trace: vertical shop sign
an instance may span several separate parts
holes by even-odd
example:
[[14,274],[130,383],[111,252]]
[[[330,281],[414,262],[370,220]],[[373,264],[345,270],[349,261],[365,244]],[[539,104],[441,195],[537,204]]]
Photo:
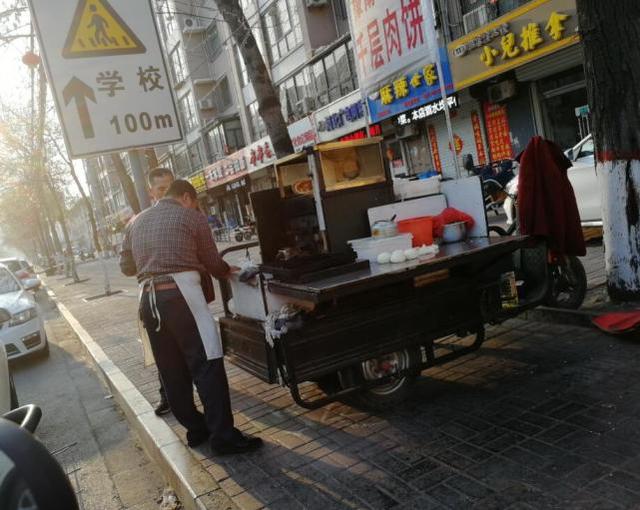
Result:
[[510,130],[506,107],[501,105],[485,102],[484,107],[485,119],[491,160],[496,161],[514,158],[510,135]]
[[439,153],[436,131],[433,125],[428,125],[428,136],[431,148],[433,163],[435,168],[438,173],[442,173],[442,166]]
[[482,137],[481,127],[479,114],[475,110],[471,114],[471,118],[475,141],[479,165],[486,165],[487,161],[485,149]]

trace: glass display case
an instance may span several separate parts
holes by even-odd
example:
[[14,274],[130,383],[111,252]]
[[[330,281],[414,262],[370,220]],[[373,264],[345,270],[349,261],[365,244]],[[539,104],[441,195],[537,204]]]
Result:
[[313,195],[313,189],[312,178],[306,154],[296,154],[283,158],[275,163],[275,171],[281,198],[285,198],[293,196],[308,195]]
[[320,163],[320,174],[324,192],[331,192],[373,185],[388,182],[388,176],[381,149],[380,138],[371,138],[367,139],[323,144],[317,147]]

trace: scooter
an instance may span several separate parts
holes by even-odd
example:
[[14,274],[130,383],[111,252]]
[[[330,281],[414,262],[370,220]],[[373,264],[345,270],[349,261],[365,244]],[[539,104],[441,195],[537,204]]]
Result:
[[[578,309],[583,303],[587,290],[587,281],[586,272],[582,263],[578,257],[572,256],[560,255],[548,250],[547,261],[551,276],[551,282],[550,289],[545,301],[546,306],[565,309]],[[507,196],[503,203],[503,208],[507,217],[507,229],[497,226],[491,226],[489,230],[502,236],[513,235],[519,231],[517,209],[518,175],[516,175],[502,187]]]

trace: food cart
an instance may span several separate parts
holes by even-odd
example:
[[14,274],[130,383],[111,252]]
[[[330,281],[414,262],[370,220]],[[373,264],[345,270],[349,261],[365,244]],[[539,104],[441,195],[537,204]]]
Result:
[[[500,322],[540,303],[547,291],[546,247],[529,245],[530,241],[523,236],[490,237],[480,182],[476,177],[443,183],[440,194],[394,203],[392,181],[380,147],[380,138],[324,144],[301,154],[293,155],[274,163],[279,188],[255,193],[251,197],[257,223],[261,261],[254,278],[242,282],[237,275],[221,286],[225,312],[219,323],[225,352],[230,361],[268,383],[287,385],[295,402],[306,408],[317,408],[335,400],[349,398],[367,406],[384,408],[403,399],[421,370],[445,363],[478,349],[483,342],[485,324]],[[465,241],[440,246],[439,252],[397,264],[379,264],[358,259],[347,241],[369,236],[372,222],[394,211],[394,215],[411,214],[417,209],[431,215],[448,206],[461,209],[474,217],[476,224]],[[504,290],[515,274],[522,284],[519,298]]]

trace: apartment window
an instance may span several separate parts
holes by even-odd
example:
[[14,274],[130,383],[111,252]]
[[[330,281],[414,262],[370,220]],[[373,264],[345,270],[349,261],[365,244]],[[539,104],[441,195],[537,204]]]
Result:
[[190,161],[190,165],[193,170],[199,170],[205,166],[205,159],[204,148],[201,140],[198,141],[190,145],[188,148],[189,157]]
[[180,44],[169,54],[170,58],[171,68],[174,80],[175,86],[185,81],[186,77],[185,70],[185,59],[183,50]]
[[314,85],[318,101],[320,105],[325,105],[329,103],[329,99],[327,79],[323,60],[320,60],[311,66],[311,71]]
[[223,122],[225,137],[227,144],[227,150],[232,153],[244,147],[245,146],[245,142],[241,124],[239,118],[235,118]]
[[191,174],[190,159],[188,150],[184,150],[184,151],[175,155],[176,165],[175,175],[179,178],[186,177]]
[[179,101],[179,108],[185,132],[190,132],[196,128],[198,124],[196,115],[196,111],[195,107],[192,93],[188,91]]
[[175,21],[175,17],[169,6],[168,0],[158,0],[158,13],[160,14],[161,26],[163,31],[167,36],[171,35],[174,31],[175,27],[174,23]]
[[215,88],[212,94],[212,98],[216,109],[219,113],[221,113],[231,106],[232,102],[230,89],[228,80],[226,76],[222,78]]
[[226,144],[223,130],[222,125],[218,125],[206,133],[206,137],[208,142],[210,153],[210,161],[214,162],[222,158],[226,153],[225,148]]
[[240,46],[235,46],[235,52],[236,60],[240,77],[241,86],[244,87],[248,85],[249,83],[248,75],[245,63],[240,50]]
[[262,118],[258,112],[258,105],[257,101],[249,104],[249,115],[251,119],[252,128],[254,141],[264,137],[267,133],[266,126]]
[[205,49],[208,58],[210,62],[214,61],[220,53],[222,49],[222,43],[216,21],[213,21],[206,30]]
[[266,32],[271,56],[273,61],[277,61],[284,57],[302,42],[302,36],[298,14],[295,5],[295,0],[276,0],[267,10],[263,18],[263,22]]

